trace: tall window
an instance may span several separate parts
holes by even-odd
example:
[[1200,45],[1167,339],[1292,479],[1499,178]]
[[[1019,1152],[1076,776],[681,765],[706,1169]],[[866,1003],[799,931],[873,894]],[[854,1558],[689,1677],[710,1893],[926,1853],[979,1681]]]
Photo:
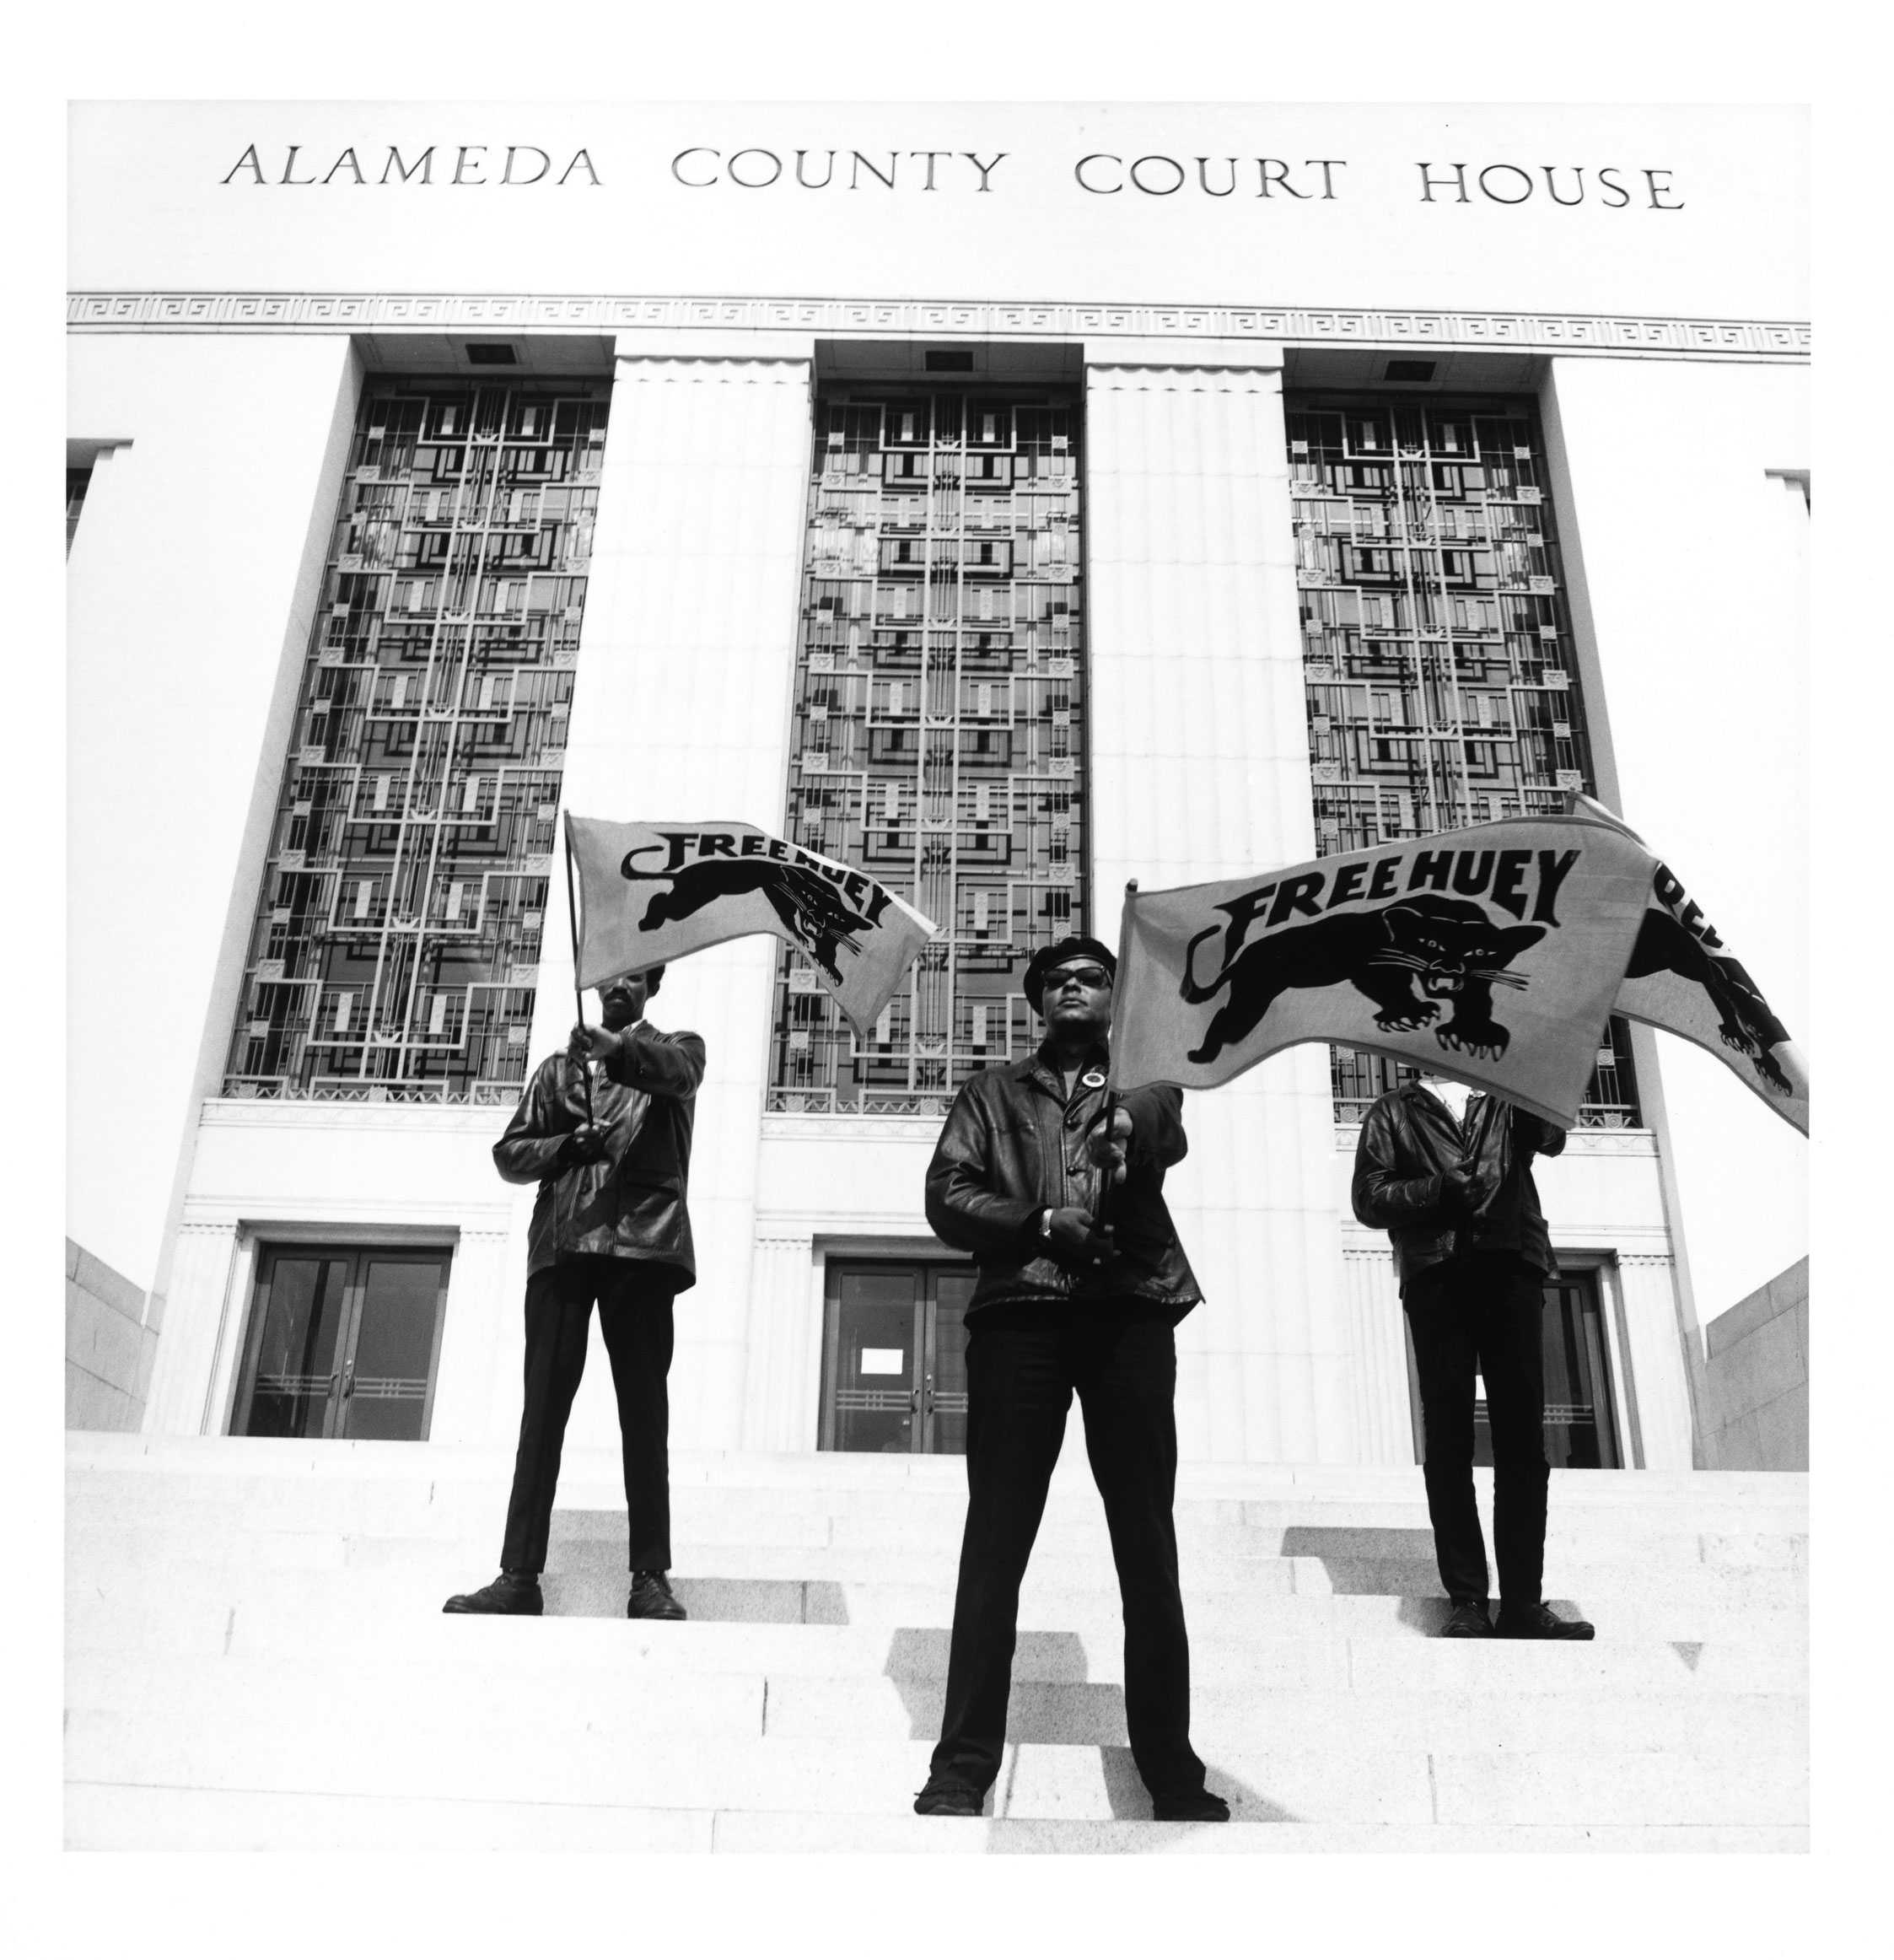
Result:
[[[1318,852],[1327,854],[1479,822],[1561,810],[1565,790],[1594,789],[1565,586],[1536,413],[1524,400],[1380,399],[1291,393],[1286,403]],[[1580,1114],[1589,1125],[1623,1125],[1638,1121],[1627,1029],[1615,1016]],[[1337,1116],[1358,1117],[1394,1079],[1395,1063],[1349,1049],[1332,1050]]]
[[770,1107],[776,1111],[936,1113],[975,1069],[1030,1052],[1038,1031],[1019,987],[1032,950],[1084,923],[1082,862],[1083,680],[1078,399],[1075,395],[837,392],[821,397],[816,409],[787,810],[788,833],[810,849],[857,864],[900,891],[943,928],[865,1042],[858,1042],[804,961],[784,950],[778,975]]
[[284,773],[229,1063],[226,1092],[236,1096],[421,1101],[512,1101],[523,1080],[605,434],[609,385],[481,385],[372,381],[363,394]]

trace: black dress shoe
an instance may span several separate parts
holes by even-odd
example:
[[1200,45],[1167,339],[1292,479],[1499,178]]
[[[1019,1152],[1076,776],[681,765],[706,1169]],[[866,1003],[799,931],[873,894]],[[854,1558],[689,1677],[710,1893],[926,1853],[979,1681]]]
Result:
[[1154,1797],[1154,1820],[1162,1822],[1220,1823],[1229,1821],[1230,1812],[1227,1801],[1204,1788],[1192,1791],[1165,1793]]
[[687,1618],[686,1608],[674,1597],[665,1572],[647,1570],[634,1573],[626,1611],[627,1618],[673,1621],[682,1621]]
[[1494,1633],[1486,1602],[1479,1601],[1461,1601],[1454,1603],[1448,1617],[1439,1630],[1439,1638],[1492,1638]]
[[476,1591],[450,1597],[444,1605],[443,1613],[452,1613],[541,1616],[543,1613],[542,1596],[536,1574],[503,1572],[492,1583]]
[[1590,1640],[1595,1637],[1593,1623],[1581,1619],[1563,1620],[1542,1603],[1523,1608],[1509,1607],[1503,1600],[1495,1631],[1499,1638],[1537,1640]]
[[950,1776],[933,1774],[916,1797],[912,1807],[917,1815],[977,1817],[982,1813],[985,1793],[959,1779]]

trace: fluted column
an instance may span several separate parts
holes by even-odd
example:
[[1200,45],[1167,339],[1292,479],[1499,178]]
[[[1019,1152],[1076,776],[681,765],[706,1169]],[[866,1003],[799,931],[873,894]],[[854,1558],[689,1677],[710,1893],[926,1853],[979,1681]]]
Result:
[[818,1441],[822,1309],[811,1235],[765,1234],[756,1240],[751,1280],[751,1313],[742,1441],[745,1449],[773,1451],[812,1451]]
[[222,1411],[211,1406],[217,1378],[229,1372],[218,1361],[240,1338],[247,1302],[234,1298],[239,1231],[234,1220],[186,1220],[178,1227],[164,1308],[164,1333],[158,1343],[143,1426],[145,1434],[193,1435],[219,1431]]
[[[810,358],[621,352],[600,483],[599,518],[565,767],[564,808],[614,820],[721,818],[778,827],[783,816],[799,572],[809,455]],[[679,1300],[677,1351],[671,1377],[672,1440],[681,1447],[734,1447],[740,1432],[757,1155],[774,941],[752,937],[698,955],[673,968],[651,1010],[656,1026],[695,1028],[709,1048],[709,1070],[698,1100],[690,1197],[699,1284]],[[555,875],[533,1038],[535,1058],[562,1044],[574,1013],[563,874]],[[583,1394],[574,1417],[574,1440],[610,1440],[609,1397]]]
[[[1690,1388],[1680,1333],[1676,1262],[1668,1252],[1618,1250],[1616,1263],[1623,1314],[1620,1332],[1629,1352],[1622,1358],[1635,1397],[1644,1467],[1655,1469],[1692,1468]],[[1631,1410],[1620,1407],[1621,1424],[1628,1428]]]
[[[1098,360],[1086,369],[1094,916],[1113,940],[1124,880],[1133,875],[1148,889],[1228,877],[1315,855],[1280,372],[1269,349],[1240,348],[1219,366]],[[1355,1369],[1342,1290],[1332,1173],[1333,1126],[1326,1053],[1305,1047],[1273,1058],[1232,1085],[1186,1099],[1192,1155],[1169,1182],[1173,1209],[1208,1300],[1180,1329],[1180,1446],[1190,1457],[1273,1462],[1350,1462],[1357,1457]]]
[[510,1317],[518,1317],[520,1302],[503,1284],[512,1236],[507,1207],[494,1207],[493,1222],[461,1228],[452,1255],[439,1364],[429,1423],[429,1440],[455,1443],[487,1443],[507,1440],[517,1422],[519,1394],[517,1372],[511,1385],[509,1419],[495,1420],[492,1409],[498,1328]]
[[1358,1442],[1358,1462],[1411,1466],[1415,1461],[1415,1443],[1403,1316],[1393,1254],[1386,1235],[1344,1225],[1342,1237],[1342,1286],[1353,1364],[1350,1383]]

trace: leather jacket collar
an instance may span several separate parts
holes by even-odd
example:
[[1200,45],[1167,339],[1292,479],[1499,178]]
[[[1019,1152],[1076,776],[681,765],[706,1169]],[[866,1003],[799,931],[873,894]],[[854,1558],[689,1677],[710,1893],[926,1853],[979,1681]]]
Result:
[[[1048,1041],[1042,1041],[1026,1066],[1026,1076],[1053,1095],[1063,1106],[1068,1101],[1063,1080]],[[1074,1080],[1073,1096],[1103,1089],[1109,1070],[1110,1055],[1108,1041],[1094,1043]],[[1095,1074],[1097,1081],[1086,1080]]]

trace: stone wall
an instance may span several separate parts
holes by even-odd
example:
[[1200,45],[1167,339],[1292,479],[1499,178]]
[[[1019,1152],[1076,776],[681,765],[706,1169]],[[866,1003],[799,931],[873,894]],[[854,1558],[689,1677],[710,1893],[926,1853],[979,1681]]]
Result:
[[1707,1326],[1699,1416],[1703,1467],[1718,1470],[1805,1471],[1809,1468],[1808,1259],[1805,1257]]
[[158,1340],[162,1301],[153,1297],[148,1323],[144,1291],[68,1238],[66,1241],[66,1427],[69,1430],[137,1431],[141,1427]]

